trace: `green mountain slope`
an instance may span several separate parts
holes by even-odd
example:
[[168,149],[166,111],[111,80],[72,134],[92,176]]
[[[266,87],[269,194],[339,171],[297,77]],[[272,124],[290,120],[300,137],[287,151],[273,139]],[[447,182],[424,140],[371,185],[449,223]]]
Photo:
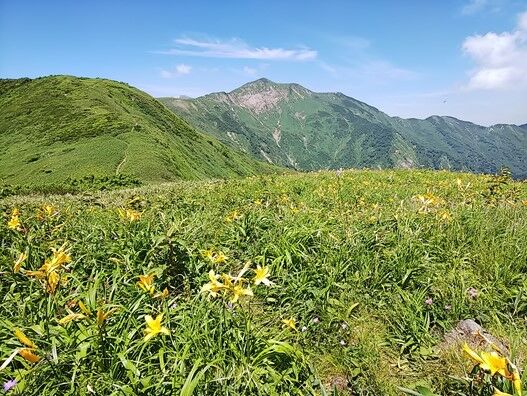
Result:
[[431,117],[425,120],[391,117],[375,108],[340,93],[315,93],[297,84],[277,84],[264,78],[245,85],[229,93],[214,93],[195,99],[160,98],[167,106],[199,128],[215,136],[225,143],[243,150],[258,158],[274,163],[307,170],[323,168],[356,167],[420,167],[443,168],[481,172],[494,172],[502,166],[509,166],[516,176],[527,176],[527,128],[510,125],[498,125],[487,128],[450,117]]
[[215,139],[198,132],[186,122],[171,112],[162,104],[147,94],[126,84],[108,80],[81,78],[65,76],[53,76],[35,79],[0,80],[0,180],[15,184],[59,182],[69,177],[76,178],[88,175],[103,176],[126,174],[144,181],[155,181],[248,175],[272,170],[268,164],[257,161],[222,144]]

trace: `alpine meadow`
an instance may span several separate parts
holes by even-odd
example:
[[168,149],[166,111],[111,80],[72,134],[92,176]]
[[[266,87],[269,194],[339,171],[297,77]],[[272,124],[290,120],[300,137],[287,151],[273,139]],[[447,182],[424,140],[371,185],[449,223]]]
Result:
[[389,2],[236,2],[68,2],[0,2],[0,380],[0,395],[85,396],[253,396],[527,396],[527,78],[527,3],[509,1]]

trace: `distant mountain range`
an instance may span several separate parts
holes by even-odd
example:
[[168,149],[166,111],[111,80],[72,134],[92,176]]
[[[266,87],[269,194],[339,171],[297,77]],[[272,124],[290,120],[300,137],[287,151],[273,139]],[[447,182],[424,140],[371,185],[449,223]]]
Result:
[[306,170],[325,168],[374,167],[401,167],[406,168],[423,167],[493,173],[503,166],[508,166],[516,177],[527,177],[527,125],[497,125],[485,127],[451,117],[433,116],[423,120],[391,117],[376,108],[340,93],[315,93],[297,84],[279,84],[266,79],[258,79],[228,93],[222,92],[209,94],[195,99],[169,98],[159,98],[165,105],[198,128],[233,147],[244,151],[254,157],[275,164]]
[[202,134],[149,95],[126,84],[104,79],[94,79],[65,76],[54,76],[35,79],[0,79],[0,182],[23,185],[32,183],[43,184],[51,182],[60,182],[69,177],[128,175],[144,181],[157,181],[250,175],[277,170],[274,166],[258,161],[221,143],[213,137]]

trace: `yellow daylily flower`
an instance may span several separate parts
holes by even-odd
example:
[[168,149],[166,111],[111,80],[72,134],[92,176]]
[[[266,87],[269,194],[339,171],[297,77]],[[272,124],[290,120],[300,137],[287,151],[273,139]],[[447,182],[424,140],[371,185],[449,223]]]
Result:
[[283,327],[287,327],[293,329],[293,330],[297,330],[296,326],[296,322],[294,318],[289,318],[291,319],[282,319]]
[[42,221],[46,219],[47,218],[51,218],[55,213],[55,208],[52,206],[48,204],[49,205],[43,205],[39,210],[37,214],[37,219]]
[[14,273],[18,273],[21,269],[21,267],[22,263],[26,260],[28,256],[24,253],[20,253],[20,254],[13,264],[13,271]]
[[471,358],[477,362],[482,370],[490,372],[491,375],[495,375],[497,373],[506,378],[511,378],[511,374],[508,370],[507,363],[507,359],[501,356],[496,352],[490,352],[482,351],[479,355],[470,348],[466,342],[463,347],[464,352],[468,354]]
[[42,208],[43,211],[46,215],[51,216],[55,211],[54,207],[50,205],[44,205]]
[[31,349],[27,348],[22,348],[24,349],[20,349],[18,353],[27,361],[33,363],[37,363],[41,358],[37,355],[33,353]]
[[480,355],[484,363],[480,364],[480,366],[483,370],[488,371],[493,375],[497,373],[504,377],[509,375],[507,368],[507,362],[505,358],[501,356],[496,352],[492,352],[488,353],[489,352],[481,351]]
[[34,277],[38,279],[45,279],[47,275],[46,274],[44,271],[38,270],[36,271],[28,270],[23,272],[27,276]]
[[162,292],[159,292],[154,295],[154,298],[158,298],[163,299],[168,297],[169,293],[168,289],[166,288],[164,288]]
[[225,263],[227,260],[227,256],[221,251],[220,251],[214,255],[213,258],[213,263],[220,264]]
[[154,320],[151,315],[146,315],[145,318],[146,326],[144,340],[147,341],[158,334],[162,334],[169,335],[171,330],[161,325],[163,317],[163,313],[160,313]]
[[14,332],[14,334],[21,343],[28,347],[33,349],[37,349],[37,345],[32,341],[19,329],[15,329]]
[[87,316],[83,314],[79,313],[71,313],[66,316],[58,321],[58,322],[60,325],[64,325],[72,321],[81,320],[86,318]]
[[115,307],[106,312],[102,311],[104,310],[100,308],[97,310],[97,325],[100,327],[102,327],[104,323],[108,318],[109,316],[119,309]]
[[250,287],[245,288],[240,284],[236,284],[232,289],[232,297],[230,301],[233,304],[237,302],[241,297],[246,296],[253,296],[253,293]]
[[235,210],[231,212],[225,217],[225,221],[229,223],[234,221],[240,218],[241,216],[238,211]]
[[522,383],[520,375],[518,370],[516,366],[508,359],[507,358],[508,370],[510,373],[510,379],[512,380],[514,388],[515,391],[518,396],[522,396],[523,393],[522,388]]
[[87,316],[90,316],[91,314],[91,312],[82,301],[79,300],[77,304],[78,305],[80,310]]
[[210,270],[208,274],[209,278],[209,282],[202,286],[201,291],[202,292],[209,292],[210,296],[215,297],[216,297],[221,290],[225,288],[224,284],[218,281],[219,275],[215,274],[214,270]]
[[484,363],[480,356],[468,346],[469,345],[465,342],[463,346],[463,351],[472,358],[472,359],[481,364]]
[[268,267],[262,267],[258,264],[257,267],[254,271],[255,275],[253,279],[255,285],[258,285],[262,283],[267,286],[269,286],[273,284],[268,278],[270,272]]
[[212,249],[207,249],[202,252],[202,256],[205,258],[206,258],[212,262],[214,257],[214,253]]
[[153,294],[155,289],[153,284],[154,278],[154,274],[149,274],[145,275],[141,275],[139,276],[139,280],[137,281],[137,285],[146,292]]
[[137,211],[133,209],[123,209],[121,208],[117,210],[121,218],[129,220],[131,222],[136,221],[140,219],[142,215],[142,213]]
[[235,283],[241,281],[243,277],[243,276],[249,269],[251,265],[251,263],[252,262],[248,261],[244,264],[244,266],[240,271],[236,277],[231,279],[235,282]]
[[47,278],[47,286],[46,291],[50,294],[54,294],[56,290],[60,280],[60,275],[55,271],[48,273]]
[[10,219],[7,224],[8,228],[14,230],[18,229],[20,227],[20,223],[21,224],[18,216],[12,215]]
[[64,243],[59,249],[51,248],[53,253],[51,258],[46,260],[44,265],[39,269],[48,273],[55,271],[60,268],[64,265],[72,261],[72,257],[67,250]]

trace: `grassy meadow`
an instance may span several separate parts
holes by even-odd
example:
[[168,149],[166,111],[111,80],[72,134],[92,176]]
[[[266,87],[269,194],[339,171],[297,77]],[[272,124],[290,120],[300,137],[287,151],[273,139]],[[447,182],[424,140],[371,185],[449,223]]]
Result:
[[415,395],[493,395],[493,386],[511,394],[515,391],[506,380],[474,371],[475,362],[462,351],[462,345],[445,342],[445,337],[461,320],[472,318],[507,346],[509,360],[520,369],[527,366],[527,184],[499,177],[432,171],[354,171],[256,176],[238,180],[182,182],[145,186],[132,189],[53,196],[39,195],[14,196],[1,199],[0,246],[0,380],[7,394],[19,395],[403,395],[402,387],[413,391]]

